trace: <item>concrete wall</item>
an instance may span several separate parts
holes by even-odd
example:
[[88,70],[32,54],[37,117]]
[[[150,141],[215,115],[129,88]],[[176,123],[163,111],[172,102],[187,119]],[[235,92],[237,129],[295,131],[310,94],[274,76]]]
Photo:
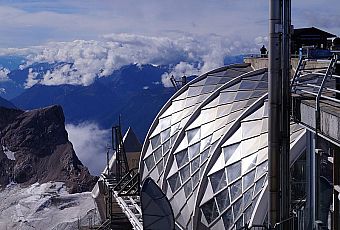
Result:
[[[253,68],[255,69],[268,68],[268,58],[249,57],[245,57],[247,58],[244,58],[244,63],[250,63]],[[309,65],[305,67],[308,68],[318,68],[325,67],[329,64],[324,62],[309,61],[308,64]],[[291,58],[292,72],[292,74],[294,74],[296,70],[299,60],[298,58]]]

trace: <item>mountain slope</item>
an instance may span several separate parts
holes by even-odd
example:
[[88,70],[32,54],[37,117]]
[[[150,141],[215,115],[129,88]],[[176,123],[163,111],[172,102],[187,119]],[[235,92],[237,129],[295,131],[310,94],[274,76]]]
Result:
[[0,158],[1,162],[0,173],[0,182],[2,187],[6,186],[10,181],[28,185],[36,182],[43,183],[50,181],[60,181],[65,182],[70,192],[74,192],[87,191],[92,188],[95,178],[89,174],[88,170],[80,161],[76,155],[71,144],[68,140],[68,135],[65,129],[65,119],[61,106],[52,106],[46,108],[29,111],[24,111],[13,109],[0,108],[0,144]]
[[1,97],[0,98],[0,107],[12,108],[16,108],[15,107],[12,103]]

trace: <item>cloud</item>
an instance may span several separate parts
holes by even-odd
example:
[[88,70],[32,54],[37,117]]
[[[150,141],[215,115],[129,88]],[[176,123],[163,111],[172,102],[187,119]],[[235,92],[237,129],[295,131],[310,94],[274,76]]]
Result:
[[31,68],[26,83],[26,87],[30,87],[37,83],[45,85],[58,85],[63,84],[82,85],[86,86],[92,84],[96,78],[107,76],[124,65],[133,64],[171,65],[172,67],[170,72],[162,77],[162,81],[166,87],[168,85],[167,78],[172,75],[176,77],[183,75],[196,75],[210,70],[223,65],[223,60],[226,55],[230,55],[257,51],[257,45],[255,40],[248,39],[243,39],[239,37],[229,38],[213,34],[205,35],[196,35],[188,33],[174,32],[166,36],[148,36],[132,34],[112,34],[103,36],[100,40],[77,40],[70,42],[51,42],[43,46],[38,46],[22,49],[21,48],[0,50],[0,55],[10,55],[19,54],[24,55],[27,62],[21,68],[27,67],[35,63],[62,63],[54,69],[46,72],[43,76],[38,76]]
[[88,167],[92,175],[100,175],[106,164],[106,160],[107,144],[110,143],[110,130],[106,130],[100,129],[96,123],[90,122],[85,122],[77,125],[71,124],[66,124],[66,129],[68,133],[69,139],[72,143],[75,151],[78,157],[84,165]]
[[2,82],[10,80],[8,76],[8,75],[10,72],[10,70],[6,68],[0,68],[0,82]]
[[177,80],[181,79],[182,76],[188,76],[199,75],[200,73],[200,66],[196,67],[192,64],[184,62],[181,62],[175,66],[168,74],[168,72],[164,73],[161,77],[161,80],[164,86],[167,87],[173,87],[173,86],[170,79],[172,76]]

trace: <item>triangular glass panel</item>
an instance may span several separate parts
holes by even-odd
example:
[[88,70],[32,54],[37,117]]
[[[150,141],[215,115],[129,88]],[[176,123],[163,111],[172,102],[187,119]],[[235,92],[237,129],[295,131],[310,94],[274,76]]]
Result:
[[201,131],[202,137],[200,138],[203,138],[212,134],[213,132],[214,123],[212,122],[205,124],[201,126]]
[[212,186],[214,193],[216,193],[227,186],[227,184],[225,172],[224,167],[223,169],[214,173],[209,176],[210,182]]
[[187,130],[196,128],[200,126],[201,126],[204,121],[205,120],[200,119],[203,117],[199,115],[195,118],[195,119],[187,128]]
[[206,79],[207,81],[207,78],[203,78],[205,79],[202,79],[199,81],[193,84],[190,85],[194,87],[199,86],[203,86],[207,84]]
[[267,92],[267,90],[254,90],[251,95],[250,98],[259,98],[266,94]]
[[243,176],[243,190],[245,190],[249,188],[250,186],[254,184],[255,172],[255,170],[252,170],[251,172]]
[[234,219],[237,219],[239,217],[243,210],[243,199],[241,198],[239,199],[234,203],[233,207],[234,215]]
[[255,81],[243,80],[242,80],[239,88],[240,90],[243,89],[247,89],[251,90],[255,89],[258,84],[259,83]]
[[151,138],[157,135],[161,132],[160,125],[158,124],[150,136],[150,138]]
[[256,89],[268,89],[268,83],[266,82],[259,82],[259,83]]
[[186,198],[188,198],[192,191],[193,185],[192,186],[192,182],[191,180],[187,180],[189,181],[185,184],[184,185],[184,190]]
[[154,157],[155,156],[151,155],[147,158],[146,157],[145,163],[149,171],[155,166],[155,162]]
[[219,83],[220,79],[220,78],[212,76],[208,76],[206,80],[206,84],[204,85],[215,85]]
[[195,144],[188,147],[190,148],[188,148],[189,156],[190,160],[196,157],[200,152],[200,142],[199,142]]
[[210,183],[207,183],[207,186],[200,204],[201,207],[204,203],[208,202],[208,200],[212,199],[214,197],[214,193]]
[[238,181],[231,185],[230,188],[230,194],[231,202],[232,202],[238,198],[242,193],[242,184],[241,180],[238,180]]
[[246,139],[259,135],[260,133],[261,128],[262,124],[262,120],[253,120],[255,121],[242,122],[242,139]]
[[168,172],[167,178],[171,177],[173,175],[178,172],[178,168],[177,163],[176,161],[173,161],[172,166],[169,173]]
[[227,163],[238,148],[240,144],[241,143],[237,143],[237,144],[230,145],[226,147],[223,147],[223,151],[222,149],[224,156],[224,163]]
[[216,86],[214,85],[207,85],[205,86],[204,86],[202,90],[202,94],[209,93],[213,92],[214,91]]
[[170,130],[171,132],[170,126],[169,128],[165,130],[162,132],[161,133],[162,143],[164,143],[169,137],[170,139]]
[[214,225],[209,229],[213,230],[217,230],[224,229],[224,225],[222,219],[219,219],[218,221],[214,223]]
[[188,93],[188,97],[196,96],[200,94],[201,94],[202,88],[204,87],[200,86],[196,87],[189,86]]
[[209,176],[216,173],[217,172],[222,170],[223,168],[224,170],[225,162],[224,164],[223,154],[220,154],[220,155],[209,172],[208,175]]
[[200,165],[200,157],[198,157],[194,159],[191,163],[191,172],[192,174],[198,170]]
[[176,152],[179,152],[188,148],[188,143],[186,138],[182,138],[184,139],[181,139],[181,141],[179,145],[176,150]]
[[144,156],[143,160],[145,160],[148,156],[152,154],[152,148],[150,143],[149,142],[148,148]]
[[242,139],[242,130],[240,127],[222,146],[223,147],[225,147],[241,141]]
[[154,137],[150,139],[152,140],[150,140],[151,142],[152,148],[155,149],[161,144],[161,139],[159,134]]
[[235,112],[235,111],[243,109],[246,107],[248,101],[246,100],[242,101],[234,102],[232,105],[231,111]]
[[178,100],[185,99],[187,96],[188,91],[186,89],[185,91],[175,98],[175,100]]
[[175,155],[176,160],[178,165],[178,167],[182,167],[184,165],[189,161],[188,154],[187,150],[185,150],[187,149],[183,150],[179,152],[176,154]]
[[173,194],[181,185],[180,178],[178,173],[177,173],[175,174],[169,178],[168,177],[168,182],[172,191]]
[[251,203],[253,195],[253,187],[254,189],[253,185],[251,188],[244,193],[243,198],[243,203],[245,208],[249,206]]
[[187,108],[196,104],[199,97],[197,96],[195,97],[191,97],[186,99],[186,105],[185,103],[186,108]]
[[268,146],[268,133],[264,133],[266,134],[261,134],[260,139],[259,149],[260,149],[264,148]]
[[268,83],[268,72],[267,72],[263,74],[261,80],[263,81],[267,81]]
[[220,92],[234,91],[240,90],[239,89],[240,85],[240,81],[239,83],[233,85],[227,88]]
[[238,91],[236,97],[235,96],[235,101],[245,100],[249,98],[252,93],[252,91]]
[[222,216],[222,217],[224,224],[224,228],[226,229],[230,229],[230,226],[231,228],[234,222],[232,210],[230,207]]
[[186,180],[190,178],[190,164],[187,164],[186,166],[181,169],[180,168],[180,173],[182,181],[182,183],[185,183]]
[[257,151],[258,151],[259,141],[259,136],[256,137],[242,141],[241,145],[242,147],[242,155],[240,156],[244,157],[249,155]]
[[187,140],[188,138],[188,143],[189,145],[197,142],[200,140],[200,130],[201,130],[200,128],[196,128],[196,129],[189,130],[186,132]]
[[225,93],[221,93],[219,96],[219,104],[225,104],[234,102],[236,94],[236,92],[223,92]]
[[212,135],[209,136],[201,140],[200,148],[200,152],[202,152],[204,150],[210,145],[211,141]]
[[268,170],[268,161],[266,161],[256,167],[256,175],[255,180],[256,180],[263,176]]
[[266,178],[264,175],[263,177],[260,177],[262,178],[258,180],[255,185],[254,196],[258,196],[257,195],[261,190],[265,181],[265,177]]
[[216,203],[214,199],[211,199],[211,200],[201,206],[201,209],[206,219],[209,224],[216,219],[216,218],[219,214]]
[[226,209],[227,209],[230,204],[230,201],[228,189],[227,188],[225,189],[218,194],[216,195],[216,199],[220,212],[222,212]]
[[160,147],[154,151],[154,153],[155,161],[158,162],[162,157],[162,148]]
[[230,81],[232,78],[228,77],[226,77],[222,76],[220,79],[219,84],[222,85]]
[[268,159],[268,148],[262,148],[264,149],[260,149],[256,154],[257,154],[257,165],[261,164],[264,161]]
[[264,118],[262,124],[261,133],[267,133],[268,131],[268,118]]
[[231,110],[232,104],[228,104],[224,105],[218,106],[217,113],[217,117],[222,117],[229,114]]
[[215,98],[210,102],[206,105],[205,106],[204,108],[208,108],[217,107],[215,106],[219,105],[219,100],[220,100],[218,96]]
[[257,110],[247,117],[248,118],[243,119],[243,121],[248,121],[261,119],[263,117],[264,111],[264,106],[263,106]]
[[228,182],[229,184],[234,181],[241,176],[241,163],[240,161],[231,165],[227,166],[227,174]]
[[157,164],[158,173],[161,174],[163,171],[164,170],[163,159]]

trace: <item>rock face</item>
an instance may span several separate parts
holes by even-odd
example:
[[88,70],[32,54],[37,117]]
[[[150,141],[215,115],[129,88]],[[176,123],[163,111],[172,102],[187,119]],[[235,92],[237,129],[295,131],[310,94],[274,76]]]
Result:
[[71,193],[77,192],[88,191],[92,188],[96,180],[82,164],[74,152],[72,144],[68,140],[68,135],[65,129],[65,119],[61,106],[52,106],[46,108],[28,111],[24,111],[0,107],[0,185],[3,187],[13,180],[18,183],[26,185],[32,184],[36,182],[43,183],[50,181],[60,181],[65,183]]

